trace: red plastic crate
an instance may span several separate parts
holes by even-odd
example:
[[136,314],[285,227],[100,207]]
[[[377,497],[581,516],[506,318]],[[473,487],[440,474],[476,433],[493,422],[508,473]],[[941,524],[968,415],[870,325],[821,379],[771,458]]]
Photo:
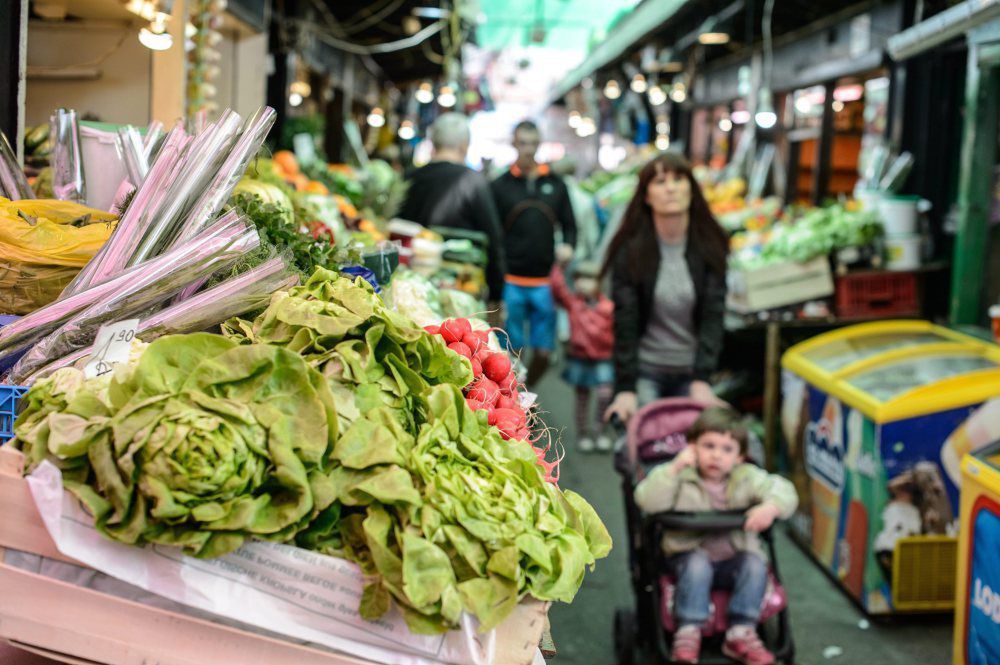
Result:
[[843,319],[909,316],[918,316],[920,312],[919,292],[916,273],[911,272],[860,272],[836,277],[836,314]]

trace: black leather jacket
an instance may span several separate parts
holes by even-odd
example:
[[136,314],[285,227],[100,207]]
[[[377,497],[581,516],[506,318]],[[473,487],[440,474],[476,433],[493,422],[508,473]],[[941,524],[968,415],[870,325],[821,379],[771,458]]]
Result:
[[[620,248],[612,264],[612,295],[615,307],[614,333],[615,339],[613,358],[615,369],[615,392],[634,391],[639,373],[639,342],[645,331],[650,317],[660,260],[658,253],[655,261],[644,273],[642,281],[637,283],[632,280],[629,269],[630,244],[626,243]],[[694,365],[691,369],[694,380],[707,381],[717,366],[723,342],[726,289],[726,280],[709,269],[702,254],[689,241],[685,251],[685,257],[695,290],[695,309],[694,316],[697,345]]]

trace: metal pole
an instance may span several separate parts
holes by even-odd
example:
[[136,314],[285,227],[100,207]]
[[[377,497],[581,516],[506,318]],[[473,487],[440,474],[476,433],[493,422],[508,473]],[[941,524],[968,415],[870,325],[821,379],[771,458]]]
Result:
[[954,259],[950,311],[950,319],[953,324],[977,324],[984,318],[984,275],[989,232],[988,219],[992,195],[992,174],[996,159],[997,127],[1000,113],[1000,67],[996,62],[988,63],[980,60],[980,45],[970,44],[969,49],[962,149],[959,182],[959,212],[954,249]]
[[23,148],[27,28],[28,0],[0,0],[0,16],[4,17],[0,22],[0,129],[8,138],[18,159],[23,159]]

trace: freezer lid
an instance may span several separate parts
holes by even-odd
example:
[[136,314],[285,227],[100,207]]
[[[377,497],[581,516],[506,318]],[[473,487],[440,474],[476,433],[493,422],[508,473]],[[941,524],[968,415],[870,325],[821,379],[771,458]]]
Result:
[[844,379],[848,385],[865,393],[880,402],[888,402],[912,390],[961,375],[984,370],[995,369],[1000,366],[997,362],[981,355],[952,353],[951,354],[929,355],[883,363]]
[[881,333],[838,338],[814,348],[802,352],[802,357],[822,370],[833,373],[856,362],[870,358],[888,351],[930,344],[952,342],[952,339],[928,330],[922,331],[887,331]]

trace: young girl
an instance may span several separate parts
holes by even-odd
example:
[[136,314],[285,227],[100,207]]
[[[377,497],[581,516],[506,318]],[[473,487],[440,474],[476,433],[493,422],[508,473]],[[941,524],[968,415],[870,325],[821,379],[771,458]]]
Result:
[[[558,264],[552,269],[551,286],[555,301],[568,312],[570,326],[570,340],[567,362],[563,378],[576,388],[576,420],[578,449],[583,452],[591,451],[596,446],[599,451],[611,450],[612,440],[595,426],[610,403],[614,376],[611,358],[613,346],[613,303],[601,293],[598,275],[600,266],[587,262],[580,262],[573,269],[573,291],[567,287],[562,265]],[[597,393],[597,416],[589,409],[591,393]]]
[[665,535],[661,543],[667,562],[677,578],[674,611],[679,627],[673,638],[671,661],[678,663],[698,663],[701,644],[701,626],[710,616],[710,596],[714,583],[729,586],[733,592],[728,606],[729,626],[723,647],[724,655],[744,665],[772,665],[776,660],[759,639],[756,628],[767,584],[767,564],[756,534],[769,528],[776,519],[788,519],[796,509],[798,499],[794,486],[787,480],[746,462],[748,435],[737,414],[727,409],[715,407],[705,410],[687,433],[689,444],[672,462],[658,466],[636,487],[635,502],[646,514],[670,510],[686,512],[745,509],[746,518],[742,531],[710,535],[676,532]]

